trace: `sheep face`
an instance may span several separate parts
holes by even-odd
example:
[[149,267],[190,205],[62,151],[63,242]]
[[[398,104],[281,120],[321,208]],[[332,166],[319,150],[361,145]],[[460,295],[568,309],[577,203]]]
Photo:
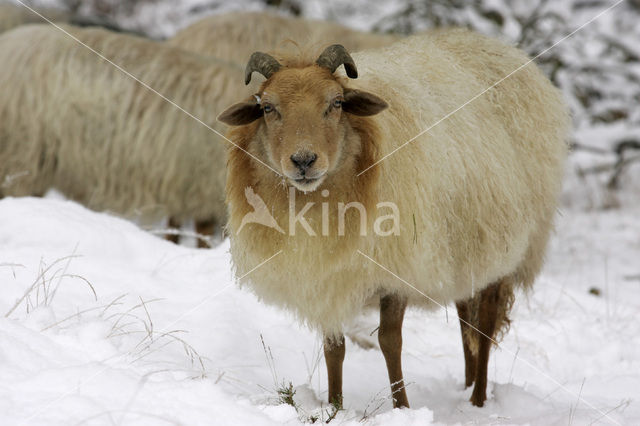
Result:
[[328,71],[319,67],[310,67],[305,69],[290,69],[277,73],[264,85],[260,99],[264,120],[265,143],[264,147],[272,166],[276,167],[295,188],[306,192],[315,190],[336,168],[345,147],[345,125],[341,107],[344,101],[343,88]]
[[261,141],[263,150],[269,165],[278,171],[297,189],[304,192],[312,192],[349,162],[346,157],[356,155],[359,148],[359,141],[348,137],[350,124],[348,114],[367,116],[376,114],[388,106],[383,100],[369,93],[344,88],[329,69],[316,65],[299,68],[285,68],[273,74],[262,86],[260,92],[247,102],[234,105],[221,114],[219,120],[232,125],[243,125],[260,119],[257,135]]

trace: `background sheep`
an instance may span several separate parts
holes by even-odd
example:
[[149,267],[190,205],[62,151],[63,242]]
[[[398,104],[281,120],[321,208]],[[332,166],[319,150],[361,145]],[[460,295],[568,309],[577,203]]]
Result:
[[[269,78],[260,88],[259,101],[251,99],[228,108],[218,119],[239,127],[229,133],[233,141],[282,173],[280,177],[233,146],[229,149],[227,195],[230,207],[231,252],[238,277],[265,261],[271,259],[248,277],[249,286],[265,301],[290,309],[307,324],[324,331],[330,402],[340,405],[342,400],[343,324],[358,314],[371,298],[380,298],[379,342],[387,364],[395,406],[408,406],[400,362],[402,321],[406,305],[429,307],[457,300],[460,317],[483,334],[464,332],[466,384],[476,381],[471,402],[481,407],[486,399],[487,365],[492,338],[509,323],[506,316],[516,286],[530,287],[540,269],[555,210],[565,156],[569,114],[560,94],[531,62],[516,49],[474,33],[449,30],[411,37],[385,48],[356,53],[353,58],[335,46],[326,50],[316,62],[297,58],[275,58],[262,54],[253,55],[245,75],[257,70]],[[295,196],[296,212],[308,205],[304,215],[314,238],[300,226],[285,233],[257,224],[246,224],[240,232],[243,217],[252,210],[244,195],[248,187],[263,199],[280,226],[290,223],[289,198]],[[396,233],[388,224],[375,233],[370,230],[378,202],[393,202],[401,216]],[[361,202],[368,219],[366,236],[361,236],[360,211],[347,210],[343,236],[339,235],[339,203]],[[458,108],[522,65],[521,69],[462,108]],[[349,78],[361,73],[357,81],[331,74],[343,62]],[[416,139],[373,167],[374,163],[418,135]],[[456,113],[431,128],[440,119],[456,109]],[[282,180],[296,188],[290,194]]]
[[354,30],[332,22],[310,20],[283,16],[264,12],[234,12],[204,18],[178,32],[168,43],[200,54],[226,59],[240,63],[244,63],[254,51],[270,51],[282,48],[288,39],[304,45],[315,42],[324,45],[335,43],[340,43],[350,50],[358,50],[388,45],[399,38],[398,36],[377,34]]
[[[45,22],[42,18],[25,7],[17,4],[0,3],[0,32],[3,32],[23,24]],[[55,22],[68,22],[71,16],[66,12],[62,10],[45,8],[37,8],[36,11],[48,19]]]
[[[226,208],[224,204],[224,143],[219,136],[54,27],[47,25],[28,25],[0,35],[0,164],[0,196],[42,195],[48,188],[55,187],[69,197],[97,210],[107,210],[127,215],[137,214],[154,219],[166,214],[174,219],[173,223],[193,218],[200,232],[226,221]],[[224,130],[214,119],[229,100],[248,90],[237,79],[239,69],[222,61],[206,58],[152,41],[102,30],[65,27],[67,31],[218,131]]]

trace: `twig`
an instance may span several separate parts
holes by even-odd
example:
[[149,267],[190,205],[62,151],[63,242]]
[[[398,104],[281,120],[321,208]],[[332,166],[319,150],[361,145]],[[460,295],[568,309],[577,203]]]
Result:
[[16,278],[15,268],[18,267],[25,267],[24,265],[15,263],[0,263],[0,267],[10,267],[12,270],[13,277]]
[[631,399],[623,399],[619,405],[611,409],[604,413],[599,417],[594,420],[590,425],[592,425],[596,423],[604,417],[608,415],[610,413],[617,410],[621,407],[623,406],[627,406],[631,403]]
[[50,265],[44,269],[40,271],[38,275],[34,281],[25,292],[22,297],[19,298],[9,311],[5,314],[5,318],[9,317],[17,308],[29,295],[37,286],[42,278],[44,280],[44,275],[56,265],[61,262],[67,259],[81,257],[77,255],[68,255],[70,256],[65,256],[56,260]]
[[517,358],[518,355],[520,350],[520,347],[518,346],[517,350],[516,350],[512,364],[510,371],[508,382],[511,383],[512,379],[512,375]]
[[[66,263],[62,272],[62,274],[59,278],[56,285],[53,290],[51,294],[51,300],[54,297],[60,285],[62,279],[65,275],[72,259],[70,257]],[[76,254],[79,243],[77,241],[73,249],[71,255],[75,255]],[[95,291],[91,285],[89,283],[89,285],[92,289],[95,296]],[[89,282],[85,280],[87,283]],[[96,299],[97,301],[97,297],[96,295]]]
[[278,386],[277,373],[276,375],[275,364],[274,359],[270,348],[266,345],[262,334],[260,334],[260,337],[264,352],[265,352],[265,357],[266,355],[268,365],[272,374],[272,377],[274,381],[274,386],[276,387]]
[[103,308],[105,306],[100,306],[96,307],[90,308],[80,311],[79,311],[62,319],[51,324],[45,327],[40,330],[42,332],[47,330],[58,325],[71,319],[79,316],[85,313]]
[[143,323],[150,339],[152,343],[153,341],[153,322],[148,311],[145,303],[141,296],[139,296],[140,301],[143,308],[146,314],[148,320],[148,324],[147,326],[147,322],[143,322]]

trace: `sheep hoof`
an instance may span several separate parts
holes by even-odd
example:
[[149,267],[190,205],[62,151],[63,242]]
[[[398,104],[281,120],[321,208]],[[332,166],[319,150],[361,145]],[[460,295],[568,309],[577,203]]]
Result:
[[483,407],[484,403],[486,400],[486,394],[484,391],[480,391],[478,387],[475,387],[471,397],[470,401],[474,406],[479,407]]

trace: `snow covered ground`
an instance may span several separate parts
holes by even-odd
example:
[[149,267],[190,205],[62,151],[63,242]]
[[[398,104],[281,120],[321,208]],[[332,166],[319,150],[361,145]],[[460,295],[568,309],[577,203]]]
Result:
[[[294,424],[314,418],[327,419],[325,369],[319,337],[296,324],[288,314],[259,303],[252,294],[238,288],[232,280],[227,240],[213,250],[200,250],[172,245],[121,219],[90,211],[72,202],[53,199],[6,199],[0,201],[0,280],[3,290],[0,311],[0,425],[127,425]],[[463,387],[463,358],[455,310],[432,312],[409,311],[405,324],[404,367],[412,410],[391,410],[384,360],[375,343],[376,314],[368,314],[351,327],[351,334],[375,347],[367,349],[348,339],[345,366],[345,410],[337,414],[333,424],[409,425],[442,424],[640,424],[640,257],[640,209],[584,213],[563,211],[545,270],[530,297],[520,297],[514,309],[512,328],[490,362],[489,400],[483,409],[469,404],[470,390]],[[292,383],[297,409],[279,402],[278,390]]]

